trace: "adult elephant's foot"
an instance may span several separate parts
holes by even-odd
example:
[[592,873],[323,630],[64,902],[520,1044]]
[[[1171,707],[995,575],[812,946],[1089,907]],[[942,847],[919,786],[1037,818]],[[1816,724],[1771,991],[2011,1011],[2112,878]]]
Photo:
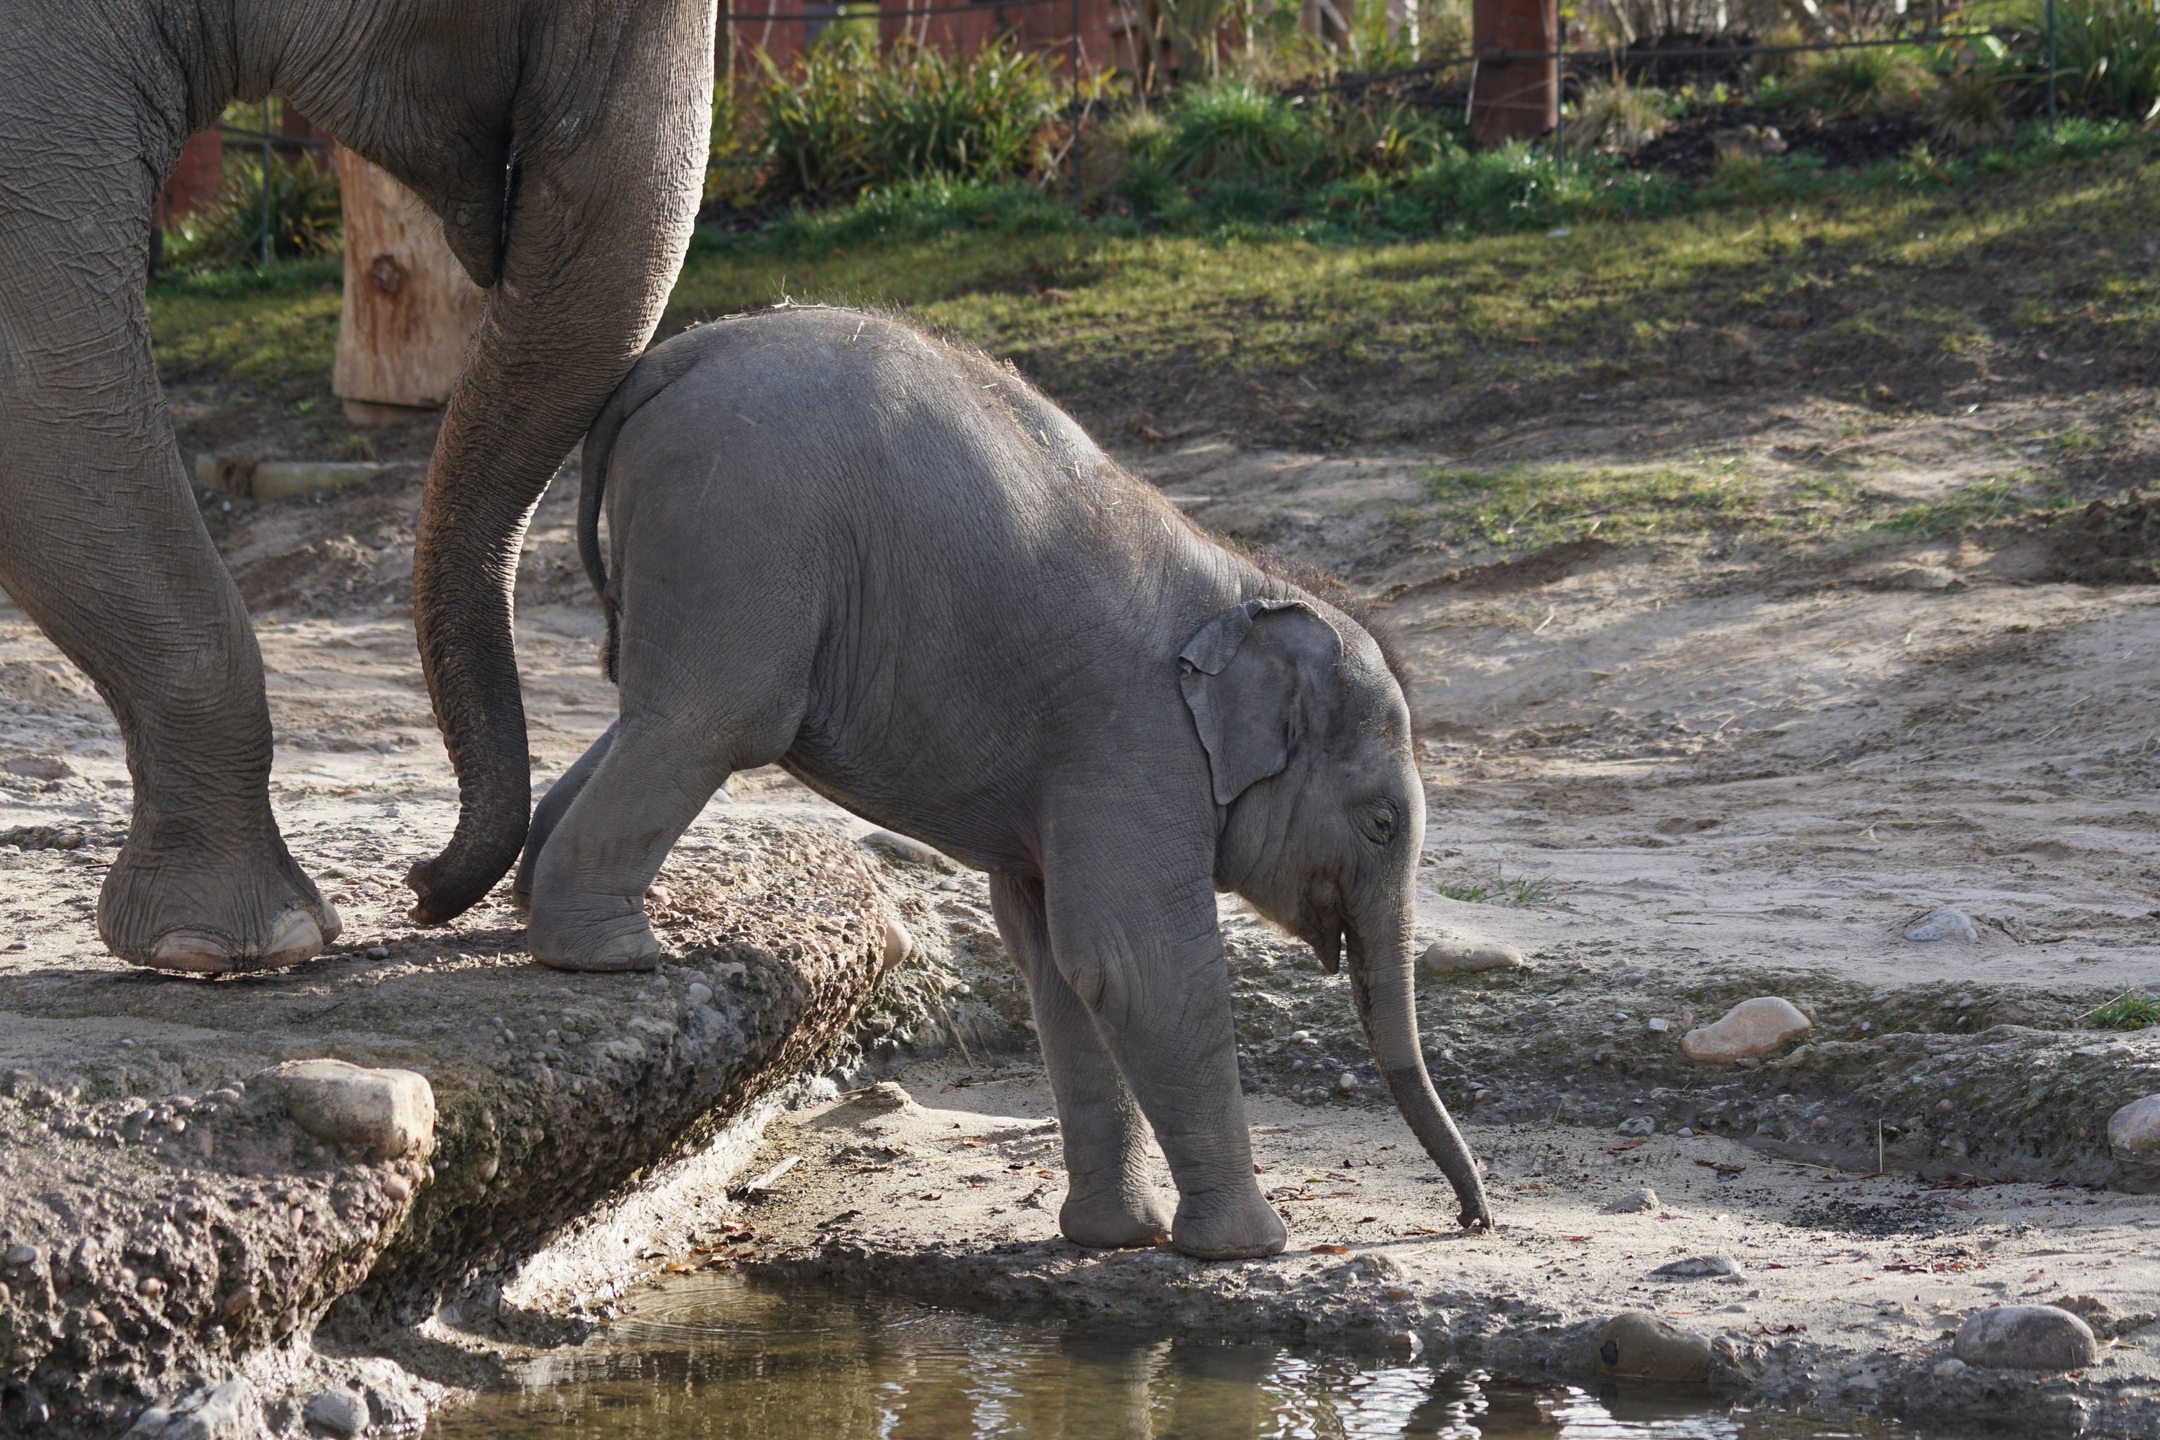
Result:
[[598,916],[579,915],[575,908],[543,899],[535,901],[527,933],[527,949],[534,960],[547,967],[566,971],[596,973],[644,972],[656,969],[662,948],[650,929],[639,904],[616,902],[626,907],[615,914]]
[[1151,1193],[1135,1192],[1127,1186],[1084,1192],[1077,1183],[1061,1206],[1058,1223],[1062,1236],[1076,1244],[1094,1249],[1143,1248],[1156,1245],[1171,1234],[1171,1218],[1162,1202]]
[[1182,1197],[1171,1230],[1172,1247],[1187,1255],[1208,1260],[1264,1257],[1280,1253],[1287,1245],[1287,1231],[1280,1216],[1254,1186],[1239,1192]]
[[343,929],[338,913],[288,857],[281,854],[250,873],[233,868],[198,870],[153,858],[148,847],[127,846],[108,874],[99,900],[100,935],[118,957],[146,968],[197,974],[236,974],[287,968],[317,955]]

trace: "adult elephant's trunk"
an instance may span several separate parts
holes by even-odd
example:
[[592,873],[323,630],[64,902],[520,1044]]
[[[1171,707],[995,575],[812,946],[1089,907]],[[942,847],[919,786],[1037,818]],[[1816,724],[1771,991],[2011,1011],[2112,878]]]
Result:
[[1356,914],[1346,935],[1348,970],[1357,1013],[1366,1031],[1382,1079],[1416,1137],[1449,1180],[1462,1206],[1459,1218],[1463,1226],[1491,1228],[1492,1223],[1474,1158],[1430,1081],[1421,1053],[1414,1004],[1413,932],[1407,905],[1392,904]]
[[705,8],[703,38],[671,32],[624,36],[607,81],[593,84],[583,131],[542,128],[516,166],[499,267],[433,456],[422,503],[414,562],[414,613],[423,669],[459,783],[461,808],[454,836],[439,856],[414,866],[407,880],[419,897],[413,917],[424,924],[445,922],[481,899],[519,857],[531,808],[529,758],[512,632],[514,580],[525,525],[548,481],[652,335],[685,253],[701,189],[711,98],[711,11]]

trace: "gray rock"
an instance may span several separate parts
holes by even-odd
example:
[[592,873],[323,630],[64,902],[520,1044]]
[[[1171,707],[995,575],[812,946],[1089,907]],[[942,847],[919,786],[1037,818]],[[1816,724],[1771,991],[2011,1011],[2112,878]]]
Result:
[[1652,1187],[1646,1185],[1631,1194],[1621,1197],[1605,1207],[1603,1213],[1618,1214],[1654,1213],[1661,1209],[1661,1201]]
[[17,1244],[9,1247],[5,1255],[5,1263],[11,1267],[20,1267],[34,1264],[39,1260],[41,1253],[38,1247],[26,1244]]
[[247,1381],[235,1379],[216,1386],[203,1386],[169,1407],[154,1406],[143,1412],[127,1433],[128,1440],[255,1440],[266,1431],[257,1398]]
[[2020,1305],[1989,1308],[1967,1318],[1958,1330],[1953,1348],[1954,1356],[1971,1366],[2056,1372],[2080,1369],[2091,1364],[2098,1355],[2098,1342],[2087,1322],[2069,1311],[2050,1305]]
[[1633,1136],[1647,1136],[1655,1133],[1657,1128],[1654,1118],[1648,1115],[1636,1115],[1623,1120],[1616,1128],[1619,1134]]
[[1956,940],[1966,943],[1977,943],[1978,933],[1973,921],[1960,910],[1950,907],[1943,907],[1929,913],[1907,927],[1902,936],[1909,941],[1928,943]]
[[1650,1278],[1672,1280],[1739,1276],[1744,1272],[1730,1257],[1719,1255],[1708,1255],[1687,1258],[1658,1267],[1649,1272]]
[[1681,1039],[1682,1050],[1689,1058],[1706,1063],[1720,1064],[1767,1054],[1792,1038],[1812,1028],[1810,1019],[1789,1001],[1779,997],[1756,997],[1739,1003],[1714,1024],[1691,1030]]
[[898,1111],[910,1108],[915,1104],[909,1092],[897,1082],[888,1080],[878,1082],[849,1097],[849,1103],[862,1110],[878,1113]]
[[49,781],[69,778],[75,773],[64,759],[55,755],[18,754],[0,762],[0,768],[15,776]]
[[1446,933],[1433,940],[1421,954],[1420,965],[1426,972],[1436,974],[1459,974],[1497,970],[1530,968],[1530,961],[1521,949],[1504,943],[1453,933]]
[[362,1068],[339,1060],[319,1059],[289,1062],[262,1073],[261,1077],[280,1096],[293,1120],[315,1138],[337,1144],[354,1146],[377,1158],[424,1157],[432,1152],[436,1114],[432,1090],[426,1078],[412,1071]]
[[369,1422],[369,1410],[364,1398],[350,1391],[332,1390],[317,1394],[306,1403],[303,1416],[308,1425],[334,1435],[348,1437],[362,1434]]
[[1607,1321],[1592,1342],[1592,1364],[1599,1374],[1607,1377],[1698,1384],[1708,1377],[1713,1352],[1708,1341],[1645,1312],[1626,1312]]
[[2107,1132],[2111,1151],[2117,1159],[2145,1163],[2160,1161],[2160,1095],[2149,1095],[2122,1106],[2113,1113],[2108,1123]]

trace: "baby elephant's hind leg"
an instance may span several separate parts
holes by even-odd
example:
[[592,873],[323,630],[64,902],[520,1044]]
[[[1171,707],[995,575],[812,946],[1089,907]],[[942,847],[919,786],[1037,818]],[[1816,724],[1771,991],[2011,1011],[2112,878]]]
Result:
[[724,746],[713,734],[651,716],[626,713],[614,728],[612,740],[567,805],[533,865],[528,950],[541,963],[557,969],[600,972],[652,970],[661,949],[646,920],[643,899],[672,846],[731,772]]
[[1090,1015],[1052,962],[1041,881],[993,874],[990,885],[994,918],[1024,972],[1062,1127],[1069,1191],[1060,1211],[1060,1233],[1077,1244],[1099,1249],[1154,1245],[1170,1233],[1171,1217],[1148,1174],[1146,1125]]
[[611,748],[616,732],[617,722],[611,724],[549,790],[535,809],[512,889],[512,902],[522,909],[530,911],[533,881],[539,857],[549,837],[560,823],[571,803],[583,789]]

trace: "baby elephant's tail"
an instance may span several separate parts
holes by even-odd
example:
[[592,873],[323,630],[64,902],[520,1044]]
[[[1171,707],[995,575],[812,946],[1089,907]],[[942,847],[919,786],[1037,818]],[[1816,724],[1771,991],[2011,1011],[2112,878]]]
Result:
[[611,682],[617,679],[619,644],[619,598],[609,589],[607,569],[598,534],[610,456],[621,431],[632,415],[703,359],[706,347],[694,339],[694,330],[651,349],[632,367],[586,434],[582,455],[580,504],[577,531],[579,551],[583,567],[603,606],[607,627],[602,659],[604,673]]

